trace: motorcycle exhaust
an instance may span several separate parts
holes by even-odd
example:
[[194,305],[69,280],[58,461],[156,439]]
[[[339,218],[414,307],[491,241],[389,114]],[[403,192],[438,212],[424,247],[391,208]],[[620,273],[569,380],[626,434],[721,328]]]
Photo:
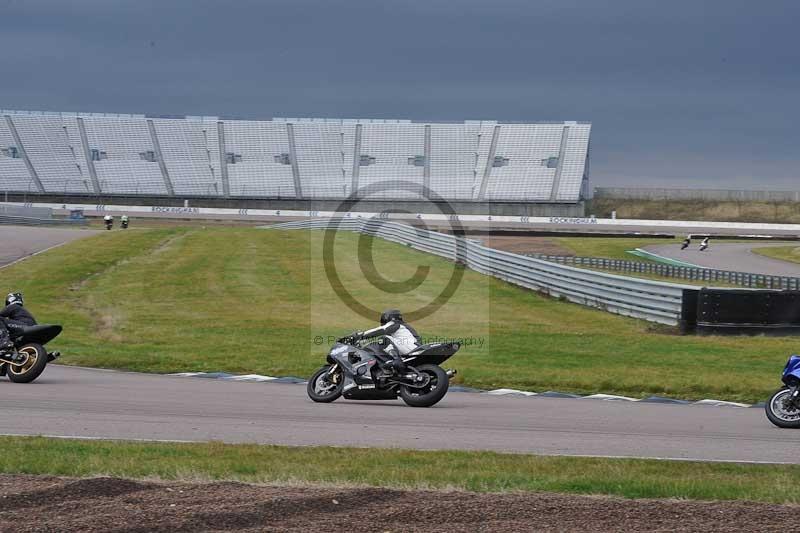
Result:
[[445,371],[447,372],[446,373],[449,379],[453,377],[457,374],[457,370],[455,369],[449,369]]

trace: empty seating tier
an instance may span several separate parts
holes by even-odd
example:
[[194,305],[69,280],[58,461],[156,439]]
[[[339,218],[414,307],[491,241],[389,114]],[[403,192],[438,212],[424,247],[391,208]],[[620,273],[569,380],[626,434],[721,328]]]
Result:
[[226,120],[215,117],[164,118],[133,115],[0,111],[0,191],[38,193],[254,198],[323,199],[366,198],[384,200],[419,200],[430,197],[456,201],[550,203],[578,203],[585,185],[591,125],[587,123],[501,123],[487,120],[446,123],[395,120],[321,119]]

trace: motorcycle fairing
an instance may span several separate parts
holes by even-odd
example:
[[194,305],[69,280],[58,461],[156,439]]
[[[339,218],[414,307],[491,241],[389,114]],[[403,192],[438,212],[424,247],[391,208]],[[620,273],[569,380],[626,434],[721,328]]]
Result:
[[59,335],[62,330],[62,326],[56,325],[40,324],[42,325],[25,326],[22,331],[22,335],[15,338],[14,341],[15,345],[20,346],[29,343],[36,343],[44,345]]
[[786,384],[791,386],[791,382],[800,383],[800,356],[796,355],[791,355],[787,362],[782,375],[782,381]]
[[332,348],[328,356],[329,362],[335,363],[340,365],[344,372],[344,392],[357,387],[374,388],[375,384],[372,375],[372,369],[378,363],[378,359],[370,352],[353,346],[337,343]]
[[404,357],[404,361],[409,362],[414,362],[414,364],[431,364],[440,365],[456,353],[460,348],[460,343],[456,342],[450,342],[448,343],[433,343],[422,345],[411,352]]

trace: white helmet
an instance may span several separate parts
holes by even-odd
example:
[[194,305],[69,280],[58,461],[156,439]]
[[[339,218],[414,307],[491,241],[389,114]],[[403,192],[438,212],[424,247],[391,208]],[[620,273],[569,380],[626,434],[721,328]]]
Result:
[[24,305],[23,297],[22,293],[9,293],[6,298],[5,303],[6,306],[13,304]]

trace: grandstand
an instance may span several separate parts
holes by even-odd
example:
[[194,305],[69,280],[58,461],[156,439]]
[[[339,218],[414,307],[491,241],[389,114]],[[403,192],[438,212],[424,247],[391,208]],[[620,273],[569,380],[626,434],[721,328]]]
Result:
[[579,122],[541,123],[503,123],[492,121],[466,121],[459,123],[415,122],[404,120],[316,119],[229,120],[216,117],[165,118],[142,115],[31,112],[0,110],[0,191],[17,196],[51,198],[67,197],[167,204],[191,199],[196,205],[287,206],[323,209],[388,180],[401,180],[409,184],[401,190],[378,190],[368,195],[367,201],[424,210],[431,197],[445,199],[463,212],[517,214],[582,215],[584,193],[588,188],[588,164],[590,124]]

